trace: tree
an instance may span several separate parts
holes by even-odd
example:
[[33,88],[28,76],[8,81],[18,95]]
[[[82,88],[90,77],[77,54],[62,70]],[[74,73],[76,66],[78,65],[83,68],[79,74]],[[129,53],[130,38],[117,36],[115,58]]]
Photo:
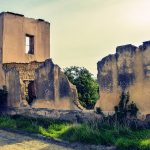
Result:
[[72,67],[66,68],[65,67],[64,72],[66,76],[67,76],[71,83],[75,85],[77,89],[79,97],[79,98],[81,105],[88,109],[90,109],[94,108],[94,106],[96,102],[99,97],[98,91],[99,87],[97,82],[93,77],[93,76],[86,68],[82,67],[70,66]]

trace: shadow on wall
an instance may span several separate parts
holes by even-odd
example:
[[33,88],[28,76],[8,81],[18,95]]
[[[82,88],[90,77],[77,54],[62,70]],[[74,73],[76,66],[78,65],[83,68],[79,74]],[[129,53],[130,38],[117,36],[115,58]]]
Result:
[[76,109],[71,105],[70,98],[69,100],[67,96],[66,98],[60,100],[59,98],[58,102],[56,99],[56,101],[52,100],[47,99],[49,100],[43,99],[34,100],[31,106],[33,108],[44,108],[53,109],[57,109],[55,108],[62,110],[69,110]]
[[7,106],[7,99],[8,93],[5,85],[4,87],[3,85],[3,89],[0,89],[0,106]]

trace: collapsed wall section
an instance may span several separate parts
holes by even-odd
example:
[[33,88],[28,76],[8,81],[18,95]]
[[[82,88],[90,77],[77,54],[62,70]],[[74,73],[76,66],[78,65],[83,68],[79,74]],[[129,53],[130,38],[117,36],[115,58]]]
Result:
[[68,79],[61,70],[60,67],[54,64],[53,64],[52,60],[48,59],[38,68],[36,69],[35,76],[35,84],[36,100],[32,103],[32,107],[37,108],[42,108],[61,109],[82,109],[78,101],[78,96],[77,91],[75,86],[70,83]]
[[129,91],[130,95],[130,99],[135,102],[141,113],[145,114],[150,113],[150,42],[148,41],[149,42],[145,42],[138,48],[132,45],[131,44],[117,47],[116,52],[116,54],[107,56],[100,61],[99,61],[97,65],[98,71],[98,75],[97,75],[100,88],[100,99],[97,103],[95,107],[101,107],[102,110],[108,112],[114,111],[114,106],[116,106],[119,102],[119,97],[121,93],[121,92],[126,91],[125,92]]
[[0,82],[2,86],[6,87],[7,92],[8,92],[6,100],[3,100],[1,107],[10,108],[23,108],[21,109],[30,108],[44,108],[66,110],[74,110],[83,109],[78,100],[78,96],[77,91],[75,86],[70,83],[68,79],[65,75],[61,70],[60,67],[54,64],[53,63],[51,59],[49,59],[42,63],[35,62],[27,63],[22,64],[24,63],[17,64],[19,63],[13,63],[3,64],[2,71],[0,72],[0,76],[3,72],[4,78],[4,83]]

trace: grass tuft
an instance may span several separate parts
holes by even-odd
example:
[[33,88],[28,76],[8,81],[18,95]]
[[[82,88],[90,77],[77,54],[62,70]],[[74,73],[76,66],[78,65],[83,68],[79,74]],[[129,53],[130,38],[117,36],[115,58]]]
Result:
[[148,129],[134,130],[128,127],[128,126],[116,124],[113,125],[105,122],[106,123],[99,123],[99,122],[83,124],[79,124],[56,121],[52,120],[39,118],[40,119],[17,116],[12,117],[8,116],[0,116],[0,128],[7,128],[21,130],[30,132],[34,133],[38,133],[45,136],[53,138],[58,138],[69,141],[74,142],[78,142],[92,144],[110,145],[114,145],[118,148],[116,149],[125,150],[149,150],[150,148],[150,130]]

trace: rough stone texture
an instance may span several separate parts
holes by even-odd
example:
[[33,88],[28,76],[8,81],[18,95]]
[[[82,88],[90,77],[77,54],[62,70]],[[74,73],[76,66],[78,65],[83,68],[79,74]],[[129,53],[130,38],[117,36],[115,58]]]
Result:
[[36,62],[32,62],[28,63],[7,63],[3,64],[3,70],[4,68],[5,72],[9,72],[9,71],[14,69],[15,67],[15,69],[19,74],[20,88],[21,94],[20,98],[21,96],[21,106],[28,106],[28,101],[27,103],[26,99],[28,96],[28,86],[30,82],[35,80],[35,69],[37,69],[40,65],[42,63]]
[[150,41],[146,42],[145,42],[138,48],[130,44],[131,45],[126,45],[117,47],[116,52],[116,54],[107,56],[100,61],[99,61],[97,65],[98,71],[98,81],[100,88],[100,99],[97,103],[95,107],[101,107],[102,110],[110,113],[110,112],[114,111],[114,106],[118,104],[119,100],[119,97],[122,91],[126,91],[125,92],[129,91],[130,95],[130,99],[135,102],[137,106],[142,114],[146,114],[150,113]]
[[[5,108],[7,107],[20,108],[30,107],[35,108],[40,108],[61,109],[73,110],[80,109],[84,109],[80,104],[78,100],[78,96],[77,91],[75,86],[70,83],[68,79],[57,65],[53,64],[52,60],[50,59],[49,59],[42,63],[34,62],[17,64],[19,63],[13,63],[3,64],[2,73],[4,73],[4,82],[3,86],[6,86],[8,93],[7,102],[3,102],[5,103]],[[35,96],[34,97],[31,102],[27,99],[27,98],[30,93]],[[29,85],[32,81],[34,83],[33,84],[30,90]]]
[[0,89],[3,89],[3,87],[5,84],[5,79],[4,72],[2,66],[2,50],[0,48]]
[[1,101],[0,106],[1,107],[19,107],[20,105],[20,99],[21,101],[20,94],[20,83],[18,71],[14,68],[12,68],[8,70],[7,71],[3,69],[2,59],[2,55],[0,53],[0,89],[3,90],[7,90],[8,94],[6,99],[3,102],[0,96]]
[[76,87],[72,85],[64,74],[58,66],[54,64],[53,63],[51,59],[47,59],[38,69],[37,67],[35,75],[35,80],[34,82],[35,86],[36,100],[32,103],[32,107],[40,108],[65,109],[77,109],[82,108],[79,103],[78,100],[78,96],[77,92]]
[[103,117],[102,115],[98,114],[97,115],[94,111],[90,111],[72,110],[59,110],[43,108],[17,108],[19,109],[13,108],[8,108],[4,110],[0,110],[0,114],[15,115],[19,115],[38,118],[48,118],[54,120],[58,120],[70,122],[77,123],[85,123],[89,122],[102,121]]
[[7,100],[6,107],[20,107],[21,101],[21,93],[20,82],[18,70],[17,72],[15,68],[13,69],[12,69],[7,72],[5,72],[6,86],[7,92],[8,90],[8,95]]

